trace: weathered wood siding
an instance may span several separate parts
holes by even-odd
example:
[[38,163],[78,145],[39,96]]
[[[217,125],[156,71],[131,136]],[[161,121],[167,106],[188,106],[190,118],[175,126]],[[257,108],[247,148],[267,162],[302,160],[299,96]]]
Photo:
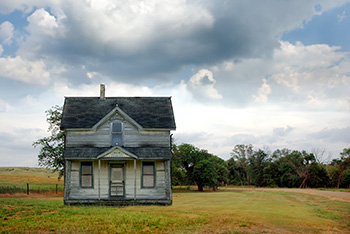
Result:
[[[66,182],[66,189],[65,200],[70,199],[99,199],[97,198],[106,199],[110,198],[109,193],[109,183],[110,179],[109,170],[111,164],[120,164],[124,165],[125,199],[134,199],[134,180],[135,176],[134,167],[134,160],[118,161],[112,161],[100,160],[100,177],[99,175],[98,162],[96,159],[93,163],[93,188],[80,188],[80,161],[76,160],[72,160],[67,171],[68,180]],[[141,188],[142,160],[136,162],[136,199],[167,199],[171,200],[170,166],[170,161],[159,160],[155,161],[156,179],[156,183],[154,188]],[[100,189],[100,198],[99,195],[99,187]]]
[[96,131],[66,131],[66,146],[69,147],[89,146],[98,147],[107,147],[111,146],[111,123],[114,121],[119,121],[123,123],[123,146],[128,147],[133,147],[150,146],[148,145],[163,147],[170,147],[170,131],[138,131],[138,129],[120,116],[117,114],[97,128]]

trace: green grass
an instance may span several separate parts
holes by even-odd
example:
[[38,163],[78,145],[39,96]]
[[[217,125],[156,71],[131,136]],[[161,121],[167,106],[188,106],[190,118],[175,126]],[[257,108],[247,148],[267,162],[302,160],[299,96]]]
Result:
[[325,197],[288,192],[240,191],[226,191],[224,192],[198,192],[174,193],[173,205],[164,207],[160,206],[113,207],[75,206],[64,206],[61,197],[49,197],[39,196],[11,198],[0,198],[0,233],[46,233],[50,232],[57,233],[345,233],[350,232],[350,202],[331,200]]

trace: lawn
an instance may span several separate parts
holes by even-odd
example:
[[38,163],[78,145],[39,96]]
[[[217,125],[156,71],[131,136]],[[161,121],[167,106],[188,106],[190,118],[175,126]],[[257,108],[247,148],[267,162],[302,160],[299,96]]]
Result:
[[323,196],[316,196],[291,192],[261,191],[222,191],[220,192],[173,192],[173,206],[147,206],[125,207],[63,206],[62,197],[41,195],[33,196],[0,197],[0,233],[7,233],[350,233],[350,202],[334,200]]

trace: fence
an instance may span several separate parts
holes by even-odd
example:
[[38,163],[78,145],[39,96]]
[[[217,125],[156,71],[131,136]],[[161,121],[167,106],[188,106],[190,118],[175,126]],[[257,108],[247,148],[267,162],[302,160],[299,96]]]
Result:
[[28,184],[15,185],[11,184],[7,185],[2,184],[1,186],[0,184],[0,194],[10,194],[21,193],[25,193],[28,195],[31,193],[54,193],[58,194],[59,192],[63,192],[64,188],[64,184],[32,184],[26,183]]

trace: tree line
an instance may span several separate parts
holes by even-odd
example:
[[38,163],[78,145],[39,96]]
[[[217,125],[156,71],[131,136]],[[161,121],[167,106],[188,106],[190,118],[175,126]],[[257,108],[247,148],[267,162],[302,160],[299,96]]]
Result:
[[[329,163],[320,162],[314,154],[303,151],[299,151],[287,149],[279,149],[271,153],[263,149],[254,150],[253,145],[236,145],[232,150],[230,159],[226,161],[210,153],[206,150],[198,148],[190,144],[183,144],[179,145],[173,144],[172,149],[174,157],[172,163],[172,185],[196,185],[201,192],[206,186],[215,189],[219,186],[230,184],[231,185],[251,185],[261,187],[292,187],[307,188],[327,187],[348,188],[350,185],[350,148],[344,148],[339,158],[333,160]],[[54,169],[54,171],[59,171],[59,177],[62,177],[64,173],[64,162],[63,158],[64,144],[64,132],[60,130],[60,125],[62,117],[62,107],[54,105],[51,109],[46,111],[47,118],[46,120],[49,125],[48,130],[52,135],[39,139],[33,143],[33,147],[40,147],[38,158],[39,165]]]
[[287,149],[278,149],[271,153],[263,149],[254,150],[253,145],[237,145],[232,149],[231,158],[226,161],[210,153],[206,150],[200,149],[190,144],[182,144],[172,146],[174,156],[172,166],[172,185],[197,185],[199,191],[203,191],[204,187],[209,187],[215,190],[218,186],[227,185],[250,185],[260,187],[277,187],[300,188],[322,188],[326,187],[339,188],[349,188],[350,184],[350,148],[344,148],[339,158],[333,160],[329,163],[320,162],[317,158],[314,153]]

